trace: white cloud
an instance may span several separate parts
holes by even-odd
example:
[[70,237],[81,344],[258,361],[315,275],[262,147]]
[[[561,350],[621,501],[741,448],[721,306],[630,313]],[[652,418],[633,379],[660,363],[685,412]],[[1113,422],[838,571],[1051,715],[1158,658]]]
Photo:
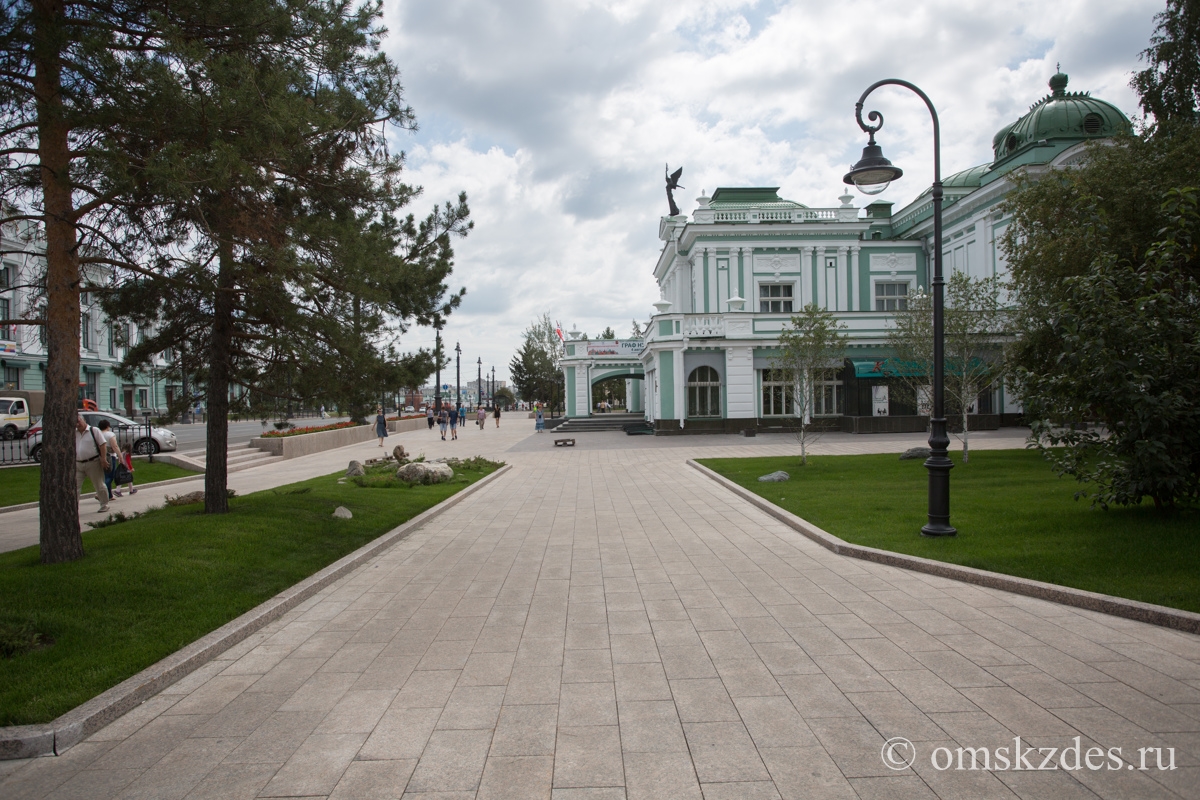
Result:
[[[661,165],[684,166],[679,206],[689,212],[699,190],[734,185],[780,185],[782,195],[812,206],[835,206],[842,175],[866,142],[852,116],[861,90],[882,77],[901,77],[923,87],[937,106],[941,121],[944,175],[990,160],[991,135],[1047,93],[1046,82],[1060,60],[1074,90],[1087,90],[1132,114],[1137,102],[1127,86],[1162,0],[988,3],[975,0],[937,0],[915,4],[776,2],[729,0],[669,4],[648,0],[505,0],[387,0],[388,52],[400,67],[422,130],[395,139],[409,153],[410,181],[425,187],[424,205],[467,191],[476,228],[458,244],[453,286],[466,285],[468,298],[446,327],[449,342],[460,341],[472,366],[480,356],[503,376],[525,326],[543,310],[594,335],[608,324],[625,336],[632,317],[645,318],[658,294],[651,273],[658,252],[657,221],[666,211]],[[887,118],[879,137],[889,158],[906,169],[906,176],[886,197],[903,204],[923,190],[932,176],[929,116],[916,96],[888,87],[867,100]],[[432,332],[413,331],[405,344],[431,343]]]

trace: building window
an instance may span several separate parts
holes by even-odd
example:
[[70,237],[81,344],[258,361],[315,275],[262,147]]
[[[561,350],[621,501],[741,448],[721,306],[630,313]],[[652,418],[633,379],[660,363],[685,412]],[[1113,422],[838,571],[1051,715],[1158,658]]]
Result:
[[907,299],[909,284],[905,282],[876,282],[875,291],[875,311],[907,311]]
[[0,268],[0,290],[6,290],[12,287],[12,282],[15,272],[15,268],[8,264],[6,264]]
[[113,409],[118,408],[117,392],[117,388],[109,388],[109,407]]
[[90,314],[85,313],[81,315],[81,344],[84,349],[91,350],[91,319]]
[[89,371],[86,375],[86,387],[85,394],[86,398],[95,401],[98,397],[98,373]]
[[786,381],[782,370],[763,369],[762,374],[762,416],[795,416],[794,386],[790,381]]
[[835,378],[836,372],[828,371],[817,376],[813,383],[813,416],[835,416],[843,414],[843,386],[841,381]]
[[700,366],[693,370],[689,376],[687,384],[688,404],[688,417],[719,417],[721,412],[719,373],[711,366]]
[[39,343],[44,349],[47,345],[48,339],[47,325],[46,323],[47,311],[46,306],[42,305],[38,310],[38,315],[43,324],[38,326],[38,335]]
[[148,389],[138,389],[138,404],[139,408],[146,408],[149,406],[148,399]]
[[[0,323],[0,340],[15,340],[15,325]],[[11,307],[10,300],[6,298],[0,298],[0,320],[6,320],[10,318],[10,311]]]
[[3,389],[8,390],[20,390],[20,369],[16,367],[5,367],[3,374]]
[[108,340],[107,351],[109,356],[116,357],[116,350],[117,328],[115,324],[110,323],[108,330]]
[[760,307],[760,313],[793,313],[793,286],[789,284],[759,284]]

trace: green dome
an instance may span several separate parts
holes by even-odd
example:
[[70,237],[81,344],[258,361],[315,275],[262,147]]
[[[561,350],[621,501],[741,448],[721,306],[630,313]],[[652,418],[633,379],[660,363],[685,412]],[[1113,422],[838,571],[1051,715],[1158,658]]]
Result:
[[992,164],[988,163],[958,172],[944,179],[942,184],[946,188],[978,188],[981,184],[983,176],[991,169]]
[[1092,97],[1086,92],[1066,92],[1068,76],[1060,72],[1050,78],[1051,93],[1030,107],[1030,111],[1011,125],[999,130],[993,140],[994,164],[1040,141],[1100,139],[1131,131],[1132,127],[1127,117],[1112,104]]

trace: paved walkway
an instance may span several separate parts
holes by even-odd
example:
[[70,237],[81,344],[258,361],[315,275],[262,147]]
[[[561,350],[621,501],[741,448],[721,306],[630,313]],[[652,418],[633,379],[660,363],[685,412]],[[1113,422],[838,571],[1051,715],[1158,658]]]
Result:
[[[790,443],[713,437],[673,446],[616,448],[611,437],[557,450],[520,430],[489,431],[459,442],[465,452],[502,453],[515,468],[376,559],[60,757],[0,764],[0,797],[173,798],[635,798],[1142,798],[1200,797],[1200,637],[833,555],[682,464],[688,456],[780,451]],[[891,770],[880,757],[886,738],[910,739],[918,756],[911,769]],[[958,748],[987,748],[993,770],[955,768]],[[920,438],[855,437],[853,446],[898,449]],[[1143,766],[1138,748],[1174,748],[1175,771],[1159,770],[1152,750]],[[1020,445],[1020,439],[980,436],[979,447]],[[1023,769],[999,768],[999,755],[1011,766],[1019,735]],[[434,440],[422,448],[435,457],[444,447]]]

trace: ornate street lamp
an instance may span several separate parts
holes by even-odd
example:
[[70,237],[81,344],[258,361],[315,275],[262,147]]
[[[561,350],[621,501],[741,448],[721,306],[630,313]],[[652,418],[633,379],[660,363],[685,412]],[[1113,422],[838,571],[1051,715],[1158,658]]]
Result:
[[917,94],[926,104],[932,119],[934,154],[934,177],[932,192],[934,229],[933,256],[934,269],[932,281],[934,344],[932,385],[933,405],[928,442],[932,453],[925,463],[929,475],[928,494],[928,522],[920,531],[925,536],[954,536],[957,530],[949,524],[949,474],[954,465],[948,457],[949,440],[944,410],[944,288],[942,250],[942,210],[943,190],[940,171],[940,129],[937,113],[929,97],[914,84],[898,79],[886,79],[874,83],[864,91],[855,107],[856,120],[860,128],[869,134],[869,141],[861,158],[844,177],[844,182],[855,186],[867,194],[877,194],[887,188],[891,182],[901,177],[903,172],[888,161],[875,141],[875,133],[882,128],[884,120],[880,112],[872,110],[867,116],[872,124],[864,123],[862,113],[866,98],[877,88],[888,85],[902,86]]
[[482,407],[484,406],[483,397],[482,370],[482,362],[481,357],[477,357],[477,406]]
[[454,408],[456,415],[461,407],[461,349],[460,344],[456,342],[456,402]]

